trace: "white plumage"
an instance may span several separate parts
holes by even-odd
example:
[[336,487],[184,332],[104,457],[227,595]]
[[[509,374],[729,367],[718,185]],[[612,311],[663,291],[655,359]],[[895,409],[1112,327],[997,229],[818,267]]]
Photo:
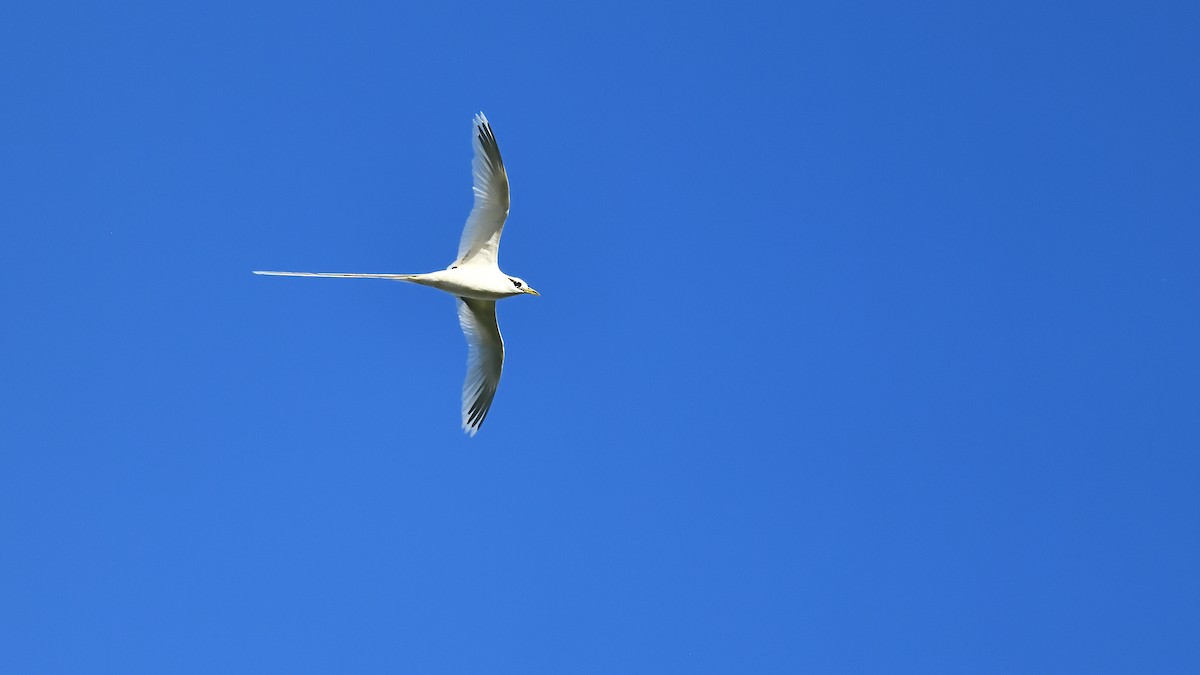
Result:
[[424,274],[379,274],[254,271],[259,275],[383,279],[403,281],[429,286],[457,296],[460,324],[468,344],[468,362],[462,397],[462,427],[470,436],[475,434],[488,414],[498,386],[504,360],[504,347],[497,320],[495,306],[498,299],[524,294],[539,295],[521,279],[504,274],[498,266],[498,245],[509,210],[509,185],[507,175],[494,134],[486,117],[481,112],[474,117],[473,156],[472,160],[474,204],[462,233],[457,258],[448,269]]

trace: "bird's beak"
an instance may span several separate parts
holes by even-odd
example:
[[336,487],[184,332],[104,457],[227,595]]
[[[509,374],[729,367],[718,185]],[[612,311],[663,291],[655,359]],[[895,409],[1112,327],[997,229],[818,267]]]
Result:
[[525,293],[530,294],[537,296],[540,296],[540,293],[533,289],[534,288],[526,287],[524,290]]

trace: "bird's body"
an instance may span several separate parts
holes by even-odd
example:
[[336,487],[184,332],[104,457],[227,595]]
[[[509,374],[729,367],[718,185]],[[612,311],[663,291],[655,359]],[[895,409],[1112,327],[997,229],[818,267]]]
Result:
[[448,292],[456,296],[482,300],[497,300],[529,292],[527,288],[514,286],[513,277],[506,276],[496,265],[466,265],[414,276],[409,281]]
[[475,128],[473,168],[475,203],[461,236],[458,259],[446,269],[422,274],[376,274],[255,271],[256,275],[388,279],[433,287],[458,297],[459,320],[469,347],[467,376],[463,389],[462,417],[464,430],[472,436],[477,432],[489,410],[497,388],[503,364],[504,348],[495,314],[495,302],[500,299],[523,294],[539,295],[521,279],[504,274],[497,264],[499,239],[509,210],[509,189],[507,175],[490,124],[480,112],[475,118]]

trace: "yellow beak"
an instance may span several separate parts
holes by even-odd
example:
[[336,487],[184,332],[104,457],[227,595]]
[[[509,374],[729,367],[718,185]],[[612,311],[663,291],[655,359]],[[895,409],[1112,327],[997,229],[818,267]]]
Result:
[[527,286],[524,290],[525,293],[530,294],[537,296],[541,296],[540,295],[537,291],[532,288],[528,287]]

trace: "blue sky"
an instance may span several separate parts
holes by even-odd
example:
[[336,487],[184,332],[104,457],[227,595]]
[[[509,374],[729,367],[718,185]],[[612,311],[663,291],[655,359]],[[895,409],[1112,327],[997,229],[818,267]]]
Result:
[[[1199,669],[1200,273],[1197,9],[1185,3],[701,3],[357,4],[311,3],[7,3],[0,11],[0,302],[3,309],[0,458],[0,672],[649,672],[1195,672]],[[470,119],[481,108],[493,122],[514,189],[500,264],[544,294],[500,303],[508,360],[495,407],[476,439],[458,430],[465,348],[451,299],[428,289],[382,282],[252,277],[251,268],[413,273],[447,266],[470,205]]]

